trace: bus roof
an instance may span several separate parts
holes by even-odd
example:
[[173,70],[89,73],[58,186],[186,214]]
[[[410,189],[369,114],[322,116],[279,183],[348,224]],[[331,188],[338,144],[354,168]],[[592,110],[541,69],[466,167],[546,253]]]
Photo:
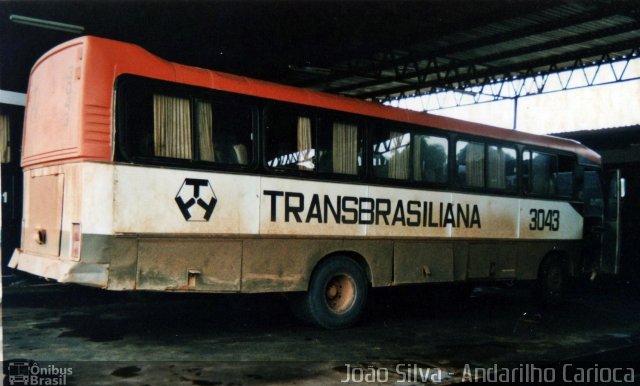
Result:
[[[568,151],[597,164],[601,164],[601,158],[597,153],[575,141],[551,136],[537,135],[479,124],[456,119],[402,109],[331,94],[288,86],[170,62],[162,59],[136,45],[92,36],[84,36],[61,44],[47,52],[37,61],[32,70],[32,75],[46,61],[60,52],[76,46],[78,51],[74,58],[82,68],[81,73],[75,76],[84,78],[84,87],[82,88],[83,122],[91,121],[86,116],[98,106],[103,106],[112,112],[113,90],[116,79],[121,75],[128,74],[258,97],[334,110],[442,129],[455,132]],[[74,158],[97,159],[109,159],[113,156],[110,140],[107,148],[91,147],[90,154],[80,155]],[[27,160],[23,158],[23,165],[28,164]]]

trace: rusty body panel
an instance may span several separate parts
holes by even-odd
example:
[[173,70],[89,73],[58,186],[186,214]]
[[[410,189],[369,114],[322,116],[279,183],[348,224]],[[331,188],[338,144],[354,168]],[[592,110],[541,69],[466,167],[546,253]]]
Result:
[[17,249],[10,261],[8,266],[12,268],[21,270],[42,277],[55,280],[61,283],[73,283],[105,288],[107,287],[109,268],[109,264],[97,264],[66,261],[54,258],[33,254]]
[[449,242],[404,242],[395,242],[394,255],[394,273],[395,283],[402,284],[440,282],[450,282],[454,280],[454,261],[452,244]]
[[242,257],[242,241],[231,240],[191,239],[186,238],[174,239],[158,239],[140,238],[138,242],[137,283],[136,289],[157,290],[185,290],[228,291],[238,292],[240,288]]
[[113,290],[135,290],[211,292],[285,292],[306,290],[314,267],[325,257],[335,255],[361,256],[367,265],[372,287],[396,285],[477,280],[535,280],[541,259],[550,251],[563,251],[574,264],[578,262],[579,254],[576,242],[518,241],[503,247],[498,242],[491,244],[471,244],[468,249],[454,247],[465,241],[376,240],[304,239],[288,240],[281,238],[220,240],[203,237],[178,237],[171,235],[154,237],[138,236],[88,237],[95,244],[102,243],[109,246],[109,253],[101,256],[111,258],[108,263],[73,262],[22,253],[18,264],[15,256],[11,266],[54,280],[97,286]]
[[384,240],[373,240],[369,241],[348,239],[298,239],[290,240],[282,238],[246,240],[244,244],[242,290],[248,292],[287,291],[301,291],[306,290],[313,270],[320,260],[328,256],[339,254],[351,256],[356,255],[362,257],[367,263],[369,277],[373,286],[384,286],[392,284],[392,242]]

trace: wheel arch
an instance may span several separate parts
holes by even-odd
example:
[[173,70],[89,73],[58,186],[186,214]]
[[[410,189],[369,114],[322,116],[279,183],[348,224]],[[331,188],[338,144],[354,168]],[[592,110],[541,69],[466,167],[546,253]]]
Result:
[[568,290],[568,283],[573,269],[571,255],[565,251],[559,250],[552,250],[542,259],[538,267],[538,277],[534,291],[535,298],[544,306],[555,306],[563,302]]
[[290,297],[292,310],[298,319],[328,329],[337,329],[349,327],[359,320],[363,312],[371,283],[368,263],[360,254],[350,251],[339,250],[327,254],[317,261],[311,272],[306,292],[300,293]]
[[346,257],[351,259],[358,264],[365,274],[367,282],[370,287],[372,283],[372,274],[370,266],[368,262],[360,253],[350,250],[338,250],[330,253],[321,258],[315,265],[312,270],[307,284],[307,288],[310,286],[311,279],[317,270],[320,265],[324,262],[333,258],[340,256]]
[[559,262],[562,266],[568,276],[572,276],[574,272],[575,265],[571,258],[569,253],[561,249],[555,249],[550,251],[543,257],[538,266],[537,277],[540,278],[542,274],[545,267],[552,262]]

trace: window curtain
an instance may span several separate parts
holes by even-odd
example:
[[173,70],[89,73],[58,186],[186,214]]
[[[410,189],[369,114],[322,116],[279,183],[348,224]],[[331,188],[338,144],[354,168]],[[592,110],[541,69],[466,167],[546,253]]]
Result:
[[398,179],[408,179],[409,175],[409,144],[403,142],[409,139],[409,135],[401,132],[391,131],[390,134],[390,145],[389,178]]
[[197,127],[199,139],[199,152],[200,160],[213,162],[215,159],[215,148],[213,140],[213,115],[212,106],[210,103],[198,102],[197,107]]
[[506,188],[506,178],[505,174],[506,168],[506,159],[504,150],[501,148],[493,146],[488,147],[488,182],[489,188],[502,189]]
[[233,146],[234,152],[236,156],[236,163],[242,165],[247,165],[249,162],[249,156],[247,148],[244,144],[238,144]]
[[413,142],[413,179],[416,181],[423,181],[423,173],[430,165],[423,164],[423,149],[426,145],[426,137],[419,135],[415,135]]
[[181,98],[162,95],[153,95],[154,117],[154,156],[183,159],[192,159],[191,114],[189,100],[185,98]]
[[484,187],[484,145],[479,143],[471,143],[467,143],[465,160],[466,166],[466,185],[477,187]]
[[9,120],[8,116],[0,115],[0,163],[7,163],[11,162],[10,141],[10,129]]
[[357,174],[357,126],[338,122],[333,123],[333,148],[332,150],[333,172],[337,173],[355,175]]
[[298,157],[297,164],[299,169],[306,170],[311,170],[314,168],[313,161],[314,152],[312,146],[311,119],[306,117],[298,117],[297,128],[297,143]]
[[549,155],[537,153],[533,153],[532,158],[532,188],[533,192],[541,194],[555,194],[555,187],[553,175],[557,169],[554,157]]

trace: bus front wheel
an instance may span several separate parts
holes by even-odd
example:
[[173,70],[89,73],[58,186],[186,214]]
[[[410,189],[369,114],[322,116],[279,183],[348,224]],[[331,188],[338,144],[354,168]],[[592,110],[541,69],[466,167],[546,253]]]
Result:
[[539,275],[537,286],[537,297],[543,304],[550,305],[556,305],[562,302],[566,294],[568,283],[568,277],[566,267],[562,259],[547,258],[541,265]]
[[321,262],[312,275],[308,292],[299,297],[293,305],[295,313],[303,320],[328,329],[346,328],[356,323],[363,311],[366,303],[368,288],[368,283],[366,275],[360,265],[350,258],[343,256],[337,256]]

